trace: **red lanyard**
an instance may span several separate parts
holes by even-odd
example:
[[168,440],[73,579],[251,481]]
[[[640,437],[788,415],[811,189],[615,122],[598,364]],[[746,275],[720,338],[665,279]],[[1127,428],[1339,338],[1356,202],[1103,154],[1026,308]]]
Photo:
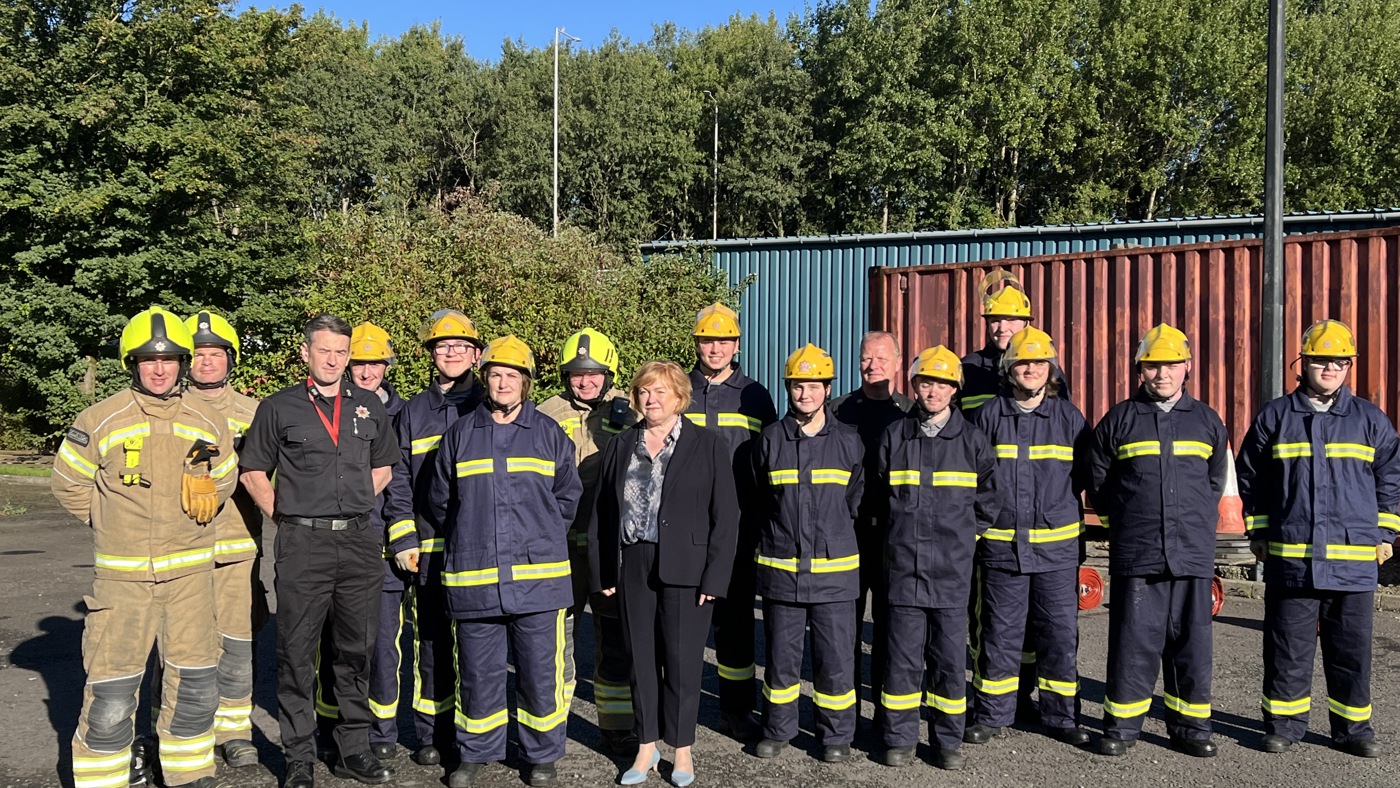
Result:
[[[341,418],[341,395],[338,387],[334,401],[333,412],[333,418],[328,420],[316,403],[314,393],[308,392],[315,411],[330,435],[334,444],[338,446],[338,441]],[[308,388],[314,385],[312,379],[308,378]]]

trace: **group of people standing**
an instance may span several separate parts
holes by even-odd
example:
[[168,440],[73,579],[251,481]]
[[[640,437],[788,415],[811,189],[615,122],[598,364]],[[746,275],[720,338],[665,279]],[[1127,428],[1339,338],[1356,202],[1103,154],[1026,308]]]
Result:
[[[314,786],[318,715],[337,775],[373,784],[393,779],[402,660],[413,660],[414,761],[450,767],[449,787],[473,786],[487,764],[504,760],[512,716],[529,785],[554,785],[575,687],[574,650],[585,607],[594,627],[593,691],[604,747],[629,763],[619,783],[643,784],[672,747],[670,783],[691,784],[705,645],[713,629],[723,733],[753,743],[756,757],[779,758],[797,733],[804,653],[810,633],[814,719],[823,761],[847,761],[859,718],[863,622],[872,604],[871,700],[887,766],[911,764],[927,718],[934,766],[961,769],[964,743],[991,744],[1013,721],[1033,719],[1068,746],[1091,744],[1080,718],[1077,609],[1087,495],[1110,543],[1109,659],[1100,754],[1122,756],[1138,739],[1160,671],[1171,746],[1199,758],[1217,754],[1211,735],[1211,598],[1217,507],[1230,463],[1235,462],[1252,548],[1265,568],[1263,749],[1286,751],[1307,731],[1314,647],[1320,631],[1334,744],[1358,756],[1379,755],[1370,723],[1370,638],[1376,571],[1400,530],[1400,439],[1383,414],[1344,385],[1357,349],[1348,327],[1329,319],[1307,329],[1297,390],[1261,409],[1235,460],[1219,416],[1184,390],[1194,361],[1187,336],[1165,324],[1146,332],[1134,356],[1140,387],[1092,427],[1072,402],[1053,338],[1033,325],[1030,301],[1013,277],[983,283],[987,346],[962,358],[941,345],[923,350],[907,367],[909,398],[895,389],[903,365],[895,336],[873,331],[861,343],[861,388],[833,400],[834,359],[809,343],[786,361],[782,419],[768,391],[738,369],[739,316],[717,303],[697,315],[695,367],[650,360],[620,389],[617,347],[593,328],[571,336],[560,355],[564,392],[536,406],[529,397],[538,372],[530,347],[512,335],[484,343],[469,317],[449,308],[426,319],[417,338],[435,366],[428,388],[405,401],[384,378],[396,351],[382,328],[318,315],[304,329],[307,379],[256,404],[226,386],[240,346],[231,325],[210,311],[182,320],[156,307],[133,318],[120,343],[133,386],[82,413],[60,447],[53,488],[63,504],[96,532],[96,575],[84,639],[87,691],[72,751],[78,788],[119,788],[133,778],[136,700],[152,645],[161,653],[159,761],[167,785],[215,786],[215,745],[232,768],[258,762],[251,740],[252,638],[266,615],[256,569],[263,515],[276,523],[278,704],[288,788]],[[761,599],[764,640],[761,718],[755,657],[755,598]],[[507,696],[508,661],[515,667],[515,709]],[[410,621],[414,654],[399,647]]]

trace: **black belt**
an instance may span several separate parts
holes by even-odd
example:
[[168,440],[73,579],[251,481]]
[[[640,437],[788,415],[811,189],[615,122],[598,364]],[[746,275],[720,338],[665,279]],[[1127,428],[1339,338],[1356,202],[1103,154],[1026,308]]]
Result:
[[332,518],[309,518],[281,515],[278,520],[278,524],[292,524],[317,529],[324,529],[336,531],[347,530],[359,530],[369,523],[369,515],[365,514],[354,517],[342,519]]

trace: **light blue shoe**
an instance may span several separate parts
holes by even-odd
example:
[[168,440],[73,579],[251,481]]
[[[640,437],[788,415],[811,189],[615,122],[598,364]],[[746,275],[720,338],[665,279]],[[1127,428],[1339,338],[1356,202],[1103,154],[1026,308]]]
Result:
[[685,788],[690,785],[695,781],[695,774],[691,772],[673,769],[671,773],[671,783],[678,788]]
[[631,769],[626,770],[619,779],[619,785],[638,785],[644,783],[648,778],[650,773],[655,770],[660,760],[659,748],[653,750],[653,755],[650,763],[647,769],[643,770]]

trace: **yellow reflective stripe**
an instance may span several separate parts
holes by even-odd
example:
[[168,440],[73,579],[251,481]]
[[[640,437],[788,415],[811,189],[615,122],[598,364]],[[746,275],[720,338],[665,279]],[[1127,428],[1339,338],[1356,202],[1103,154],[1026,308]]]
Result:
[[1014,541],[1015,531],[1012,529],[1006,529],[990,528],[981,535],[984,538],[995,541],[1002,541],[1009,542]]
[[82,475],[88,478],[94,478],[98,467],[97,465],[79,456],[70,446],[66,439],[60,446],[59,455],[75,470]]
[[1275,444],[1272,448],[1272,457],[1276,459],[1282,459],[1306,457],[1312,457],[1311,445],[1308,443],[1281,443]]
[[588,542],[588,537],[586,532],[577,531],[569,533],[569,539],[575,546],[582,547],[586,547]]
[[1141,441],[1125,444],[1119,447],[1116,455],[1119,460],[1132,458],[1140,456],[1161,455],[1161,447],[1159,441]]
[[388,530],[388,539],[392,542],[410,535],[416,532],[416,522],[412,519],[406,519],[397,522],[391,525]]
[[215,739],[212,733],[190,740],[160,740],[159,745],[159,755],[162,768],[167,771],[185,772],[199,770],[213,765],[213,750]]
[[434,553],[443,551],[443,538],[430,538],[421,541],[420,546],[420,553]]
[[1311,703],[1310,696],[1291,701],[1270,699],[1266,696],[1261,696],[1261,707],[1263,711],[1276,716],[1290,716],[1307,713],[1310,709]]
[[1045,529],[1032,528],[1029,532],[1029,542],[1034,543],[1045,543],[1061,541],[1077,538],[1079,534],[1083,532],[1083,526],[1079,521],[1061,527]]
[[217,444],[217,438],[212,434],[202,429],[176,422],[172,427],[172,431],[175,436],[192,440],[202,440],[212,444]]
[[95,566],[99,568],[120,571],[136,572],[145,571],[150,568],[150,562],[148,558],[139,556],[120,556],[95,553]]
[[417,439],[411,441],[411,454],[415,455],[427,453],[438,448],[442,439],[442,435],[438,434]]
[[996,394],[985,394],[983,395],[962,396],[961,405],[962,410],[970,410],[978,407],[995,398]]
[[151,435],[151,426],[149,422],[142,422],[112,432],[99,441],[99,454],[104,457],[114,446],[122,444],[128,438]]
[[933,486],[970,487],[974,489],[977,485],[977,474],[973,472],[947,471],[936,471],[931,474]]
[[798,570],[798,558],[777,558],[756,554],[755,560],[757,564],[775,569],[796,573]]
[[1019,446],[1015,444],[997,444],[995,447],[998,459],[1017,459],[1019,452]]
[[606,714],[629,715],[633,714],[632,698],[630,686],[608,684],[601,681],[595,681],[594,689],[595,705],[600,713]]
[[128,747],[113,755],[105,755],[98,757],[73,757],[73,768],[75,772],[82,772],[105,771],[119,767],[123,768],[123,777],[127,776],[126,769],[130,766],[131,755]]
[[576,430],[581,426],[582,422],[579,417],[571,417],[559,422],[560,427],[566,432],[566,435],[572,438]]
[[727,413],[717,413],[717,423],[719,427],[742,428],[752,432],[760,432],[762,428],[761,421],[756,418],[750,417],[740,413],[735,413],[731,412]]
[[1400,531],[1400,515],[1393,514],[1384,512],[1380,512],[1378,518],[1378,523],[1379,527],[1395,531]]
[[1209,444],[1203,442],[1189,441],[1173,441],[1173,454],[1177,456],[1193,456],[1208,460],[1213,454],[1213,447]]
[[534,457],[506,457],[506,473],[520,473],[525,472],[534,473],[550,477],[554,477],[556,470],[556,465],[555,461]]
[[1325,457],[1330,458],[1339,458],[1356,459],[1368,462],[1373,462],[1375,458],[1375,448],[1361,444],[1345,443],[1329,443],[1324,445]]
[[768,472],[768,477],[770,485],[776,485],[799,484],[799,470],[795,469],[783,469]]
[[1211,715],[1211,706],[1210,702],[1202,703],[1192,703],[1166,693],[1164,693],[1164,704],[1166,709],[1176,712],[1185,716],[1201,719],[1209,719]]
[[707,418],[706,414],[702,413],[688,413],[684,416],[697,426],[704,427],[706,426]]
[[1313,557],[1313,549],[1312,545],[1306,544],[1300,544],[1268,542],[1268,554],[1286,558],[1296,558],[1300,559]]
[[568,704],[561,704],[560,708],[548,715],[541,717],[537,717],[522,709],[517,710],[516,717],[520,724],[540,732],[546,732],[555,728],[566,721],[569,710]]
[[75,775],[74,788],[126,788],[129,784],[131,755],[129,749],[122,754],[127,763],[116,772],[98,777],[79,777]]
[[474,460],[464,461],[456,463],[456,473],[458,478],[466,477],[476,475],[494,473],[494,460],[490,458]]
[[1036,652],[1030,652],[1022,651],[1020,657],[1021,664],[1036,664],[1038,660]]
[[215,468],[210,473],[211,477],[218,479],[222,479],[238,467],[238,459],[236,454],[230,454],[225,461]]
[[1067,697],[1073,697],[1078,693],[1079,685],[1077,681],[1071,682],[1054,680],[1041,677],[1038,680],[1038,688],[1042,691],[1047,691]]
[[1104,712],[1119,718],[1130,718],[1146,714],[1151,705],[1151,698],[1143,700],[1125,703],[1104,699]]
[[511,566],[511,576],[513,581],[550,579],[570,576],[570,561],[566,561],[543,563],[515,565]]
[[205,748],[212,748],[215,744],[213,733],[186,740],[179,740],[159,739],[159,751],[163,757],[167,753],[176,753],[197,752]]
[[997,695],[1008,694],[1016,691],[1019,683],[1019,675],[1000,680],[989,680],[974,674],[973,687],[978,690],[988,694]]
[[795,684],[786,688],[774,688],[770,687],[765,683],[763,687],[763,695],[770,703],[783,704],[795,702],[798,700],[800,693],[800,684]]
[[471,718],[459,711],[455,715],[456,725],[469,733],[479,734],[488,732],[508,724],[509,716],[507,709],[503,709],[484,718]]
[[250,538],[235,538],[237,539],[218,540],[215,545],[215,555],[217,556],[242,552],[257,550],[257,542]]
[[921,472],[918,470],[891,470],[889,483],[893,486],[900,485],[917,485],[921,483]]
[[829,484],[848,485],[851,475],[850,471],[838,469],[828,469],[820,468],[811,470],[811,479],[813,484]]
[[1329,697],[1328,702],[1329,711],[1351,721],[1358,722],[1364,722],[1371,719],[1373,708],[1370,704],[1364,707],[1356,707],[1345,705],[1334,699]]
[[747,666],[735,668],[717,662],[718,673],[721,679],[735,681],[740,681],[754,678],[755,672],[755,666],[751,663]]
[[860,567],[859,554],[835,558],[812,558],[811,563],[811,573],[830,573],[855,570]]
[[838,695],[825,694],[814,690],[814,702],[817,707],[832,710],[844,710],[856,704],[856,694],[854,690]]
[[[1323,559],[1330,560],[1374,561],[1377,556],[1377,548],[1373,545],[1343,545],[1329,544],[1324,546]],[[1269,542],[1268,554],[1280,557],[1298,559],[1311,559],[1316,557],[1316,546],[1307,544]]]
[[235,707],[222,707],[216,710],[214,726],[214,731],[238,731],[251,729],[251,717],[252,705]]
[[925,692],[923,698],[923,704],[936,710],[948,714],[964,714],[966,710],[966,698],[948,698],[929,692]]
[[1029,450],[1029,460],[1052,460],[1073,461],[1073,448],[1067,445],[1047,444],[1045,445],[1030,445]]
[[230,432],[237,434],[245,432],[250,428],[251,424],[228,416],[227,421],[227,426]]
[[195,565],[214,560],[214,550],[205,548],[179,552],[153,558],[151,562],[153,569],[157,572],[164,570]]
[[458,572],[443,572],[442,581],[445,586],[454,587],[471,587],[494,584],[499,582],[499,570],[495,567]]
[[439,701],[435,701],[430,699],[419,696],[415,698],[412,705],[415,710],[426,714],[430,714],[436,716],[452,710],[456,707],[455,697]]
[[1245,517],[1246,529],[1247,532],[1265,529],[1269,526],[1269,515],[1250,515]]
[[383,704],[379,703],[372,698],[369,698],[369,704],[372,711],[376,718],[384,720],[393,719],[397,717],[397,701],[389,704]]
[[899,695],[893,695],[882,691],[881,696],[881,705],[886,708],[893,710],[906,710],[918,708],[921,700],[921,693],[917,692]]

